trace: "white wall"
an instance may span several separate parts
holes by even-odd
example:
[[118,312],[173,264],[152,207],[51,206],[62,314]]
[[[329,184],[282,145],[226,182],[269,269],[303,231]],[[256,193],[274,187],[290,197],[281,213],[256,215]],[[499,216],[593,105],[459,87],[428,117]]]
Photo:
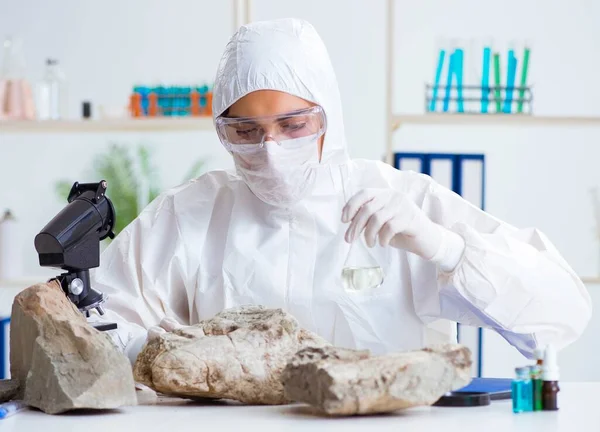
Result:
[[[29,0],[0,0],[0,34],[18,34],[24,38],[29,79],[40,79],[46,56],[59,58],[69,78],[70,111],[77,116],[83,99],[107,106],[124,106],[131,87],[137,83],[194,83],[212,80],[219,56],[232,30],[231,2],[220,0],[123,1]],[[441,37],[493,39],[497,47],[504,47],[512,40],[529,40],[533,46],[530,75],[535,90],[535,114],[570,115],[600,115],[597,99],[600,95],[600,82],[596,77],[600,64],[600,5],[593,0],[498,1],[480,0],[425,0],[418,2],[396,0],[395,111],[406,113],[422,113],[424,83],[431,80],[434,69],[436,41]],[[563,128],[443,127],[407,126],[395,135],[396,148],[409,151],[479,152],[487,154],[487,210],[517,226],[537,226],[545,231],[580,275],[593,275],[599,271],[598,245],[594,239],[594,226],[588,188],[600,184],[595,163],[600,159],[600,129],[578,127]],[[230,166],[229,158],[212,132],[149,134],[13,135],[0,133],[0,207],[11,207],[20,219],[27,275],[40,274],[32,244],[34,235],[62,205],[54,196],[52,184],[59,178],[88,179],[84,176],[94,154],[113,139],[134,144],[143,141],[155,143],[165,187],[176,184],[187,169],[190,160],[200,156],[210,157],[209,168]],[[338,77],[343,100],[350,152],[353,156],[380,159],[385,149],[385,44],[386,2],[382,0],[307,0],[301,1],[253,0],[253,19],[293,16],[309,19],[320,32],[329,49]],[[498,365],[494,360],[511,357],[510,350],[490,337],[486,338],[486,374],[504,374],[518,359]],[[569,352],[598,355],[589,333]],[[582,379],[581,369],[573,361],[562,369],[571,370],[573,379]],[[599,379],[589,367],[585,375]]]

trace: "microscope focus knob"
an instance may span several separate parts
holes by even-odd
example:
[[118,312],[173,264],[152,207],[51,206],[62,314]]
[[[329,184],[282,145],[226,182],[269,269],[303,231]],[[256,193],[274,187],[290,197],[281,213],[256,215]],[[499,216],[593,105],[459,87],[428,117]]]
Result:
[[69,285],[69,290],[71,294],[77,296],[79,295],[83,292],[84,288],[84,282],[79,278],[74,278]]

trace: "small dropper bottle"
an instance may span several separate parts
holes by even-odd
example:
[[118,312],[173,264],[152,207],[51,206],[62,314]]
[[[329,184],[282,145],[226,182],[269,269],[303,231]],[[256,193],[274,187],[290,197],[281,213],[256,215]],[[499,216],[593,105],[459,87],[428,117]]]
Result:
[[553,411],[558,410],[558,393],[560,390],[558,383],[559,377],[559,368],[557,364],[557,356],[555,348],[551,345],[548,345],[545,350],[542,368],[542,378],[543,382],[542,389],[542,398],[543,410],[548,410]]

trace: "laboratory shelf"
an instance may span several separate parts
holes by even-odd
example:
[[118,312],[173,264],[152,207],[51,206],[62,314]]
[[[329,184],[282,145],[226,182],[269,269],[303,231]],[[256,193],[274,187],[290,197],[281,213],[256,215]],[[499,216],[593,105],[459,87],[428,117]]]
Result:
[[200,117],[154,118],[135,118],[88,120],[77,120],[39,121],[35,120],[29,121],[0,121],[0,134],[15,133],[91,133],[114,132],[169,132],[192,131],[209,131],[214,130],[212,117],[204,116]]
[[523,114],[488,114],[432,113],[430,114],[412,114],[396,115],[392,116],[392,130],[397,130],[402,126],[410,124],[433,125],[490,125],[509,126],[513,125],[532,126],[600,126],[600,117],[590,116],[542,116]]
[[388,163],[393,164],[394,144],[392,137],[393,133],[408,125],[443,126],[493,126],[508,127],[512,126],[523,127],[567,127],[571,126],[592,127],[600,127],[600,116],[543,116],[524,114],[476,114],[454,113],[427,113],[425,114],[401,114],[391,115],[390,120],[390,128],[386,148],[386,155]]

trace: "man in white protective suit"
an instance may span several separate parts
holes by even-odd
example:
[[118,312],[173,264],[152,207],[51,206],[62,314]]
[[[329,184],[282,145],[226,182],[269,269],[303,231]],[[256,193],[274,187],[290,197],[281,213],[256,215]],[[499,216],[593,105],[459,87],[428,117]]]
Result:
[[[371,350],[375,354],[419,348],[426,344],[453,341],[456,337],[456,323],[492,328],[523,354],[530,357],[535,348],[551,343],[560,349],[579,338],[591,317],[591,302],[585,286],[542,232],[533,228],[517,229],[485,213],[425,175],[397,170],[381,162],[348,158],[340,97],[334,71],[324,44],[313,27],[303,20],[285,19],[243,25],[227,45],[219,65],[213,92],[213,117],[220,140],[235,161],[235,172],[215,170],[160,195],[115,239],[102,255],[101,266],[93,274],[93,287],[108,295],[106,319],[120,324],[112,336],[133,362],[146,340],[180,325],[192,325],[230,307],[252,304],[284,309],[297,318],[300,324],[338,346]],[[348,261],[352,243],[353,258]]]

